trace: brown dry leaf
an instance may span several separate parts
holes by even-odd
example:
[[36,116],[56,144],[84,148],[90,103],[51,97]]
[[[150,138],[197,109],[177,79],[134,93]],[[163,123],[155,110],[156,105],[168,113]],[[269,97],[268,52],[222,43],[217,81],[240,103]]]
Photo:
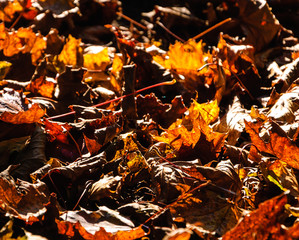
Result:
[[265,164],[266,166],[262,165],[261,163],[261,168],[263,172],[264,175],[271,181],[279,187],[284,191],[286,190],[290,190],[290,194],[296,197],[299,195],[299,188],[297,180],[295,175],[293,169],[286,165],[288,164],[279,160],[277,160],[272,163]]
[[241,19],[240,23],[243,27],[243,30],[246,36],[245,44],[253,45],[257,52],[261,50],[269,44],[278,33],[278,31],[282,28],[278,21],[271,11],[271,9],[268,4],[266,0],[238,0],[237,3],[240,12],[239,15]]
[[230,105],[228,110],[224,116],[220,119],[220,121],[213,126],[213,130],[222,133],[227,133],[227,138],[228,144],[233,145],[237,142],[241,134],[245,129],[244,119],[250,122],[251,118],[247,110],[242,106],[239,98],[235,96],[232,105]]
[[266,240],[270,238],[275,239],[290,239],[286,234],[285,230],[282,227],[278,221],[278,219],[284,211],[286,202],[287,203],[287,195],[281,195],[271,199],[260,204],[258,209],[252,212],[241,220],[237,226],[225,234],[222,238],[223,240],[246,239],[250,240],[255,239],[258,235],[258,239]]
[[43,214],[47,211],[44,205],[48,202],[49,194],[47,187],[44,182],[38,182],[34,184],[24,181],[19,180],[16,182],[12,179],[1,177],[0,180],[0,208],[4,211],[9,215],[25,221],[28,223],[38,222]]
[[39,76],[41,77],[35,79],[31,81],[29,85],[27,85],[26,90],[27,90],[35,94],[38,94],[44,97],[52,98],[53,96],[56,85],[56,82],[51,78],[43,76]]
[[4,122],[16,124],[31,123],[35,123],[40,122],[42,117],[44,116],[46,112],[37,104],[33,104],[27,111],[21,111],[17,113],[7,112],[3,112],[0,117],[0,120],[4,121]]
[[83,66],[83,49],[80,45],[82,40],[74,38],[70,34],[66,40],[66,43],[65,43],[61,52],[58,57],[58,61],[63,63],[65,65],[70,65],[75,68],[78,68]]
[[295,85],[295,86],[285,93],[281,95],[274,105],[271,108],[267,114],[267,117],[269,117],[277,121],[279,121],[287,123],[293,123],[295,120],[295,114],[294,114],[299,108],[299,86]]
[[101,179],[94,183],[92,185],[88,192],[89,199],[94,200],[99,200],[102,198],[111,198],[113,197],[113,193],[115,193],[116,188],[122,178],[121,176],[112,176],[104,175]]
[[46,0],[48,1],[41,0],[37,0],[36,2],[35,0],[33,5],[39,9],[43,10],[44,11],[49,10],[55,14],[56,15],[63,15],[64,12],[67,12],[71,10],[75,10],[78,11],[79,9],[76,10],[76,2],[72,0]]
[[63,219],[68,219],[62,222],[68,222],[72,225],[79,223],[85,230],[85,231],[91,235],[93,235],[102,228],[107,232],[115,234],[119,231],[130,231],[134,229],[134,225],[132,221],[122,216],[116,211],[108,208],[104,206],[99,206],[97,211],[91,211],[83,209],[76,211],[68,211],[60,216]]
[[223,161],[218,164],[216,168],[200,166],[196,166],[197,171],[209,182],[198,190],[191,193],[192,190],[189,192],[184,193],[179,197],[177,201],[170,205],[170,209],[174,217],[183,217],[188,224],[193,224],[211,232],[217,231],[215,232],[221,235],[236,225],[240,215],[240,210],[234,204],[224,199],[236,199],[240,195],[241,187],[241,182],[230,161]]
[[[270,120],[266,123],[269,123],[269,127],[265,129],[265,125],[263,126],[264,123],[261,120],[256,123],[250,122],[245,121],[246,132],[250,134],[251,140],[253,145],[250,149],[258,149],[258,151],[267,153],[271,154],[275,156],[280,160],[287,163],[290,166],[294,168],[299,169],[299,164],[298,159],[299,153],[299,149],[297,146],[276,123]],[[260,132],[264,129],[268,134],[267,139],[261,139]]]
[[45,128],[45,132],[47,133],[50,140],[51,141],[57,140],[63,143],[69,144],[68,136],[69,132],[72,127],[67,124],[68,123],[63,124],[55,123],[56,122],[51,122],[46,119],[44,119]]

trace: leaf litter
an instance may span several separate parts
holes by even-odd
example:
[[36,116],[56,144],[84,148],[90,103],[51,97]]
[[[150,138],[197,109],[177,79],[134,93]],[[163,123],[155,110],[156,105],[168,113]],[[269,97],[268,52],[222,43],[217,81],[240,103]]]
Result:
[[287,19],[296,19],[295,1],[287,1],[283,7],[278,1],[252,0],[217,1],[188,1],[181,3],[174,1],[147,1],[136,4],[131,1],[54,0],[50,1],[13,0],[0,2],[0,153],[0,239],[28,239],[35,237],[42,239],[281,239],[298,239],[299,152],[298,147],[298,29],[295,20],[291,24]]

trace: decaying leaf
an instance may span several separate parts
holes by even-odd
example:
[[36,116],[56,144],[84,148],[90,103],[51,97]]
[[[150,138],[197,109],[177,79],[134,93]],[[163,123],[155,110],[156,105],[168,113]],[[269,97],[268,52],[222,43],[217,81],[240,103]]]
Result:
[[295,143],[290,139],[288,137],[282,129],[273,121],[269,120],[269,129],[265,129],[269,135],[268,135],[267,139],[262,139],[258,133],[263,129],[263,122],[259,122],[255,123],[251,122],[246,122],[245,120],[246,131],[250,134],[251,140],[254,145],[252,148],[257,148],[261,152],[269,153],[275,156],[280,160],[287,163],[290,166],[297,169],[299,168],[297,157],[299,153],[299,149]]
[[280,196],[276,197],[265,202],[260,204],[259,208],[243,218],[237,226],[223,236],[223,240],[230,239],[255,239],[257,235],[261,239],[268,239],[270,236],[281,239],[290,239],[286,235],[281,225],[277,221],[281,214],[283,213],[285,204],[287,203],[287,198],[285,194]]

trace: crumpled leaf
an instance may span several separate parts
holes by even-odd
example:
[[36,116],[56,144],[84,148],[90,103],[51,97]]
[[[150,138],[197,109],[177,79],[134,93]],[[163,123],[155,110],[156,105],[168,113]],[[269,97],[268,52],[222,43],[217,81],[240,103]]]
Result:
[[24,97],[24,95],[11,89],[7,88],[1,93],[0,102],[0,112],[3,112],[0,116],[0,120],[8,123],[19,124],[28,123],[26,124],[40,122],[41,118],[44,116],[45,112],[37,103],[32,105],[28,103],[28,99]]
[[209,182],[198,190],[193,192],[182,194],[180,198],[177,201],[170,205],[170,209],[174,217],[181,217],[187,222],[201,227],[211,232],[215,231],[221,235],[236,225],[241,214],[234,204],[229,203],[228,201],[224,200],[223,196],[230,198],[235,199],[240,195],[241,185],[239,178],[230,161],[223,161],[217,165],[216,169],[208,167],[197,166],[196,168],[198,172],[202,174],[206,179],[211,181],[211,185]]
[[0,50],[3,50],[4,56],[10,57],[19,53],[31,53],[31,57],[32,63],[36,65],[38,60],[41,58],[46,47],[46,42],[43,36],[40,35],[33,32],[32,28],[20,28],[16,31],[6,31],[4,27],[4,23],[2,23],[0,27],[0,31],[2,31],[3,38],[2,38],[0,46]]
[[143,97],[142,95],[138,95],[136,100],[137,106],[137,113],[139,117],[141,117],[149,113],[153,120],[163,126],[169,127],[170,124],[178,118],[181,118],[183,114],[187,109],[184,104],[181,96],[178,96],[171,101],[171,105],[169,104],[164,104],[152,93]]
[[[57,221],[58,225],[69,224],[74,225],[79,223],[90,235],[94,235],[103,228],[106,232],[114,234],[119,231],[130,231],[134,229],[134,225],[133,222],[126,218],[121,216],[117,211],[108,208],[101,205],[96,211],[91,211],[83,209],[76,211],[69,211],[66,213],[59,216],[63,219],[67,219],[66,221]],[[62,231],[62,229],[60,230],[58,226],[59,231]],[[67,218],[66,218],[65,214],[67,214]],[[100,233],[97,234],[100,235]]]
[[115,192],[115,190],[118,184],[122,178],[123,177],[117,176],[112,176],[104,175],[104,177],[92,184],[91,188],[89,190],[89,198],[92,200],[98,200],[102,198],[111,197],[113,196],[113,192]]
[[[7,22],[11,22],[13,20],[14,16],[15,13],[23,11],[23,7],[19,1],[17,0],[12,0],[14,1],[9,1],[1,2],[0,19]],[[6,6],[3,6],[4,5]]]
[[68,101],[73,100],[81,96],[87,91],[88,87],[84,82],[83,84],[83,76],[86,71],[87,70],[82,68],[78,69],[71,68],[73,67],[71,66],[65,66],[65,71],[60,74],[59,75],[57,79],[57,85],[54,94],[55,97],[59,99],[70,100]]
[[250,134],[251,140],[254,146],[251,148],[257,148],[258,151],[268,153],[278,157],[278,159],[286,163],[290,166],[294,168],[299,169],[298,160],[297,162],[299,152],[299,148],[297,146],[274,121],[269,120],[269,128],[264,130],[266,130],[268,134],[267,140],[260,137],[260,131],[263,127],[263,122],[261,121],[256,123],[250,122],[245,121],[246,131]]
[[274,80],[272,84],[278,87],[281,92],[285,92],[293,82],[297,79],[298,79],[299,71],[299,58],[296,58],[294,61],[288,64],[282,74],[275,80]]
[[83,49],[80,45],[82,40],[74,38],[70,34],[66,40],[66,43],[65,43],[61,52],[58,57],[58,61],[63,63],[65,65],[69,65],[74,67],[75,68],[79,68],[83,66]]
[[234,97],[233,103],[232,104],[229,108],[225,115],[222,117],[220,121],[216,123],[213,127],[213,130],[219,132],[223,133],[227,133],[227,140],[228,144],[233,145],[237,142],[241,134],[245,129],[245,125],[244,121],[246,120],[250,122],[251,118],[247,110],[243,108],[240,101],[238,97]]
[[238,0],[237,3],[240,11],[239,15],[241,19],[241,23],[245,34],[246,35],[245,44],[249,44],[254,46],[257,52],[258,51],[262,50],[265,46],[271,42],[281,28],[279,22],[273,14],[268,4],[265,0],[259,0],[255,1],[251,0],[250,1],[244,0]]
[[48,64],[46,60],[43,60],[37,67],[34,74],[31,79],[29,84],[26,86],[26,90],[31,91],[32,93],[40,95],[44,97],[52,98],[53,96],[56,85],[56,81],[53,78],[47,77],[48,72],[47,70],[47,66]]
[[255,239],[257,235],[261,239],[269,239],[269,237],[281,239],[290,239],[286,237],[284,238],[285,232],[280,224],[279,225],[278,219],[284,211],[284,207],[287,202],[287,195],[281,195],[271,199],[260,204],[258,209],[252,212],[241,220],[236,227],[231,230],[223,235],[223,240],[234,239]]
[[24,148],[19,153],[14,161],[14,164],[19,164],[18,168],[14,171],[11,175],[15,178],[21,179],[29,181],[30,179],[29,175],[36,170],[45,165],[46,161],[45,149],[46,145],[46,137],[44,132],[39,125],[38,125],[30,138],[30,139],[26,144]]
[[[215,158],[216,152],[220,150],[225,138],[225,134],[214,132],[208,124],[215,120],[218,117],[219,109],[216,102],[214,102],[199,104],[194,100],[188,111],[182,119],[179,119],[175,122],[159,136],[152,135],[156,141],[164,142],[171,145],[174,149],[178,151],[181,157],[185,159],[193,159],[197,157],[201,157],[203,161],[210,161]],[[210,151],[204,152],[204,149],[209,149]]]
[[295,118],[294,112],[295,113],[299,108],[299,101],[298,103],[299,95],[299,86],[295,85],[295,86],[285,93],[281,95],[274,105],[271,108],[267,114],[267,116],[277,121],[281,121],[285,122],[290,123],[294,122]]
[[261,168],[265,177],[266,177],[275,184],[279,186],[283,191],[290,190],[290,194],[296,197],[299,195],[299,188],[297,180],[295,175],[292,169],[285,163],[279,160],[277,160],[272,163],[269,163],[261,164]]
[[1,176],[0,181],[0,199],[1,204],[0,208],[4,211],[9,215],[19,219],[21,219],[29,223],[38,222],[40,217],[45,213],[46,209],[43,205],[47,203],[49,197],[49,193],[45,184],[40,181],[34,184],[25,181],[19,180],[16,182],[12,179],[9,180]]

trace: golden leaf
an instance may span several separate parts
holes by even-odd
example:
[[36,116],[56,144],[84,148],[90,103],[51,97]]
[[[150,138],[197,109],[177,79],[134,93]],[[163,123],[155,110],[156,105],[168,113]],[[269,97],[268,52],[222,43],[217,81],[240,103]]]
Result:
[[208,53],[204,53],[203,49],[203,45],[202,41],[197,43],[191,39],[185,43],[177,42],[173,45],[170,45],[169,50],[167,53],[167,57],[164,58],[160,56],[154,56],[153,59],[157,62],[163,66],[168,69],[174,69],[180,74],[188,73],[192,71],[192,72],[196,72],[200,68],[206,63],[208,59],[211,59],[211,55]]
[[77,39],[69,35],[67,41],[58,57],[58,61],[62,62],[66,65],[70,65],[74,67],[82,67],[83,63],[83,50],[81,46],[80,47],[81,41],[81,39]]
[[22,53],[31,53],[32,64],[37,64],[38,59],[40,59],[46,47],[46,42],[44,38],[39,34],[35,34],[31,28],[20,28],[16,31],[8,32],[5,29],[3,23],[0,26],[0,35],[1,39],[3,39],[0,43],[0,51],[2,48],[4,56],[10,57],[21,52]]
[[105,68],[109,65],[110,61],[110,59],[108,53],[108,48],[106,47],[101,51],[97,53],[92,53],[86,54],[83,56],[84,60],[84,67],[90,70],[105,70]]
[[120,80],[121,74],[120,74],[123,68],[123,61],[122,57],[116,54],[115,54],[112,65],[111,76],[111,83],[113,87],[116,91],[120,91],[121,89],[121,84]]
[[22,6],[19,2],[18,0],[13,0],[15,1],[6,1],[8,2],[6,6],[2,9],[0,11],[0,20],[8,22],[11,22],[14,17],[14,14],[17,12],[21,12],[23,11],[23,7]]

